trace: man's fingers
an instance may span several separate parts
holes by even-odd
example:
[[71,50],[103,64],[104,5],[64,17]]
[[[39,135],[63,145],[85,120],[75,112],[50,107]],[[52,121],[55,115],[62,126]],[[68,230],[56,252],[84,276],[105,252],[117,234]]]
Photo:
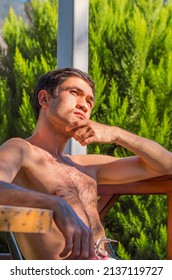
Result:
[[60,257],[64,259],[90,259],[90,247],[91,249],[90,243],[92,243],[92,232],[90,228],[86,225],[84,223],[77,215],[73,209],[62,199],[58,197],[56,197],[59,203],[55,203],[56,207],[55,206],[56,211],[54,211],[54,219],[58,227],[62,233],[64,237],[65,241],[65,247],[63,251],[61,252]]
[[91,259],[95,257],[94,243],[93,240],[92,232],[89,232],[91,233],[84,238],[82,238],[81,245],[82,250],[81,252],[80,259]]
[[81,141],[82,141],[87,138],[90,137],[94,136],[94,132],[91,130],[85,128],[83,129],[79,129],[76,131],[75,132],[73,135],[73,137],[76,139],[74,140]]
[[65,257],[72,251],[73,247],[73,234],[71,234],[63,237],[65,237],[65,245],[64,250],[60,253],[60,257],[63,258]]
[[71,131],[80,128],[78,127],[82,127],[86,125],[88,123],[84,121],[77,121],[70,124],[71,125],[66,126],[65,130],[66,132],[70,132]]
[[78,259],[80,255],[81,251],[81,234],[75,232],[75,234],[73,240],[73,246],[72,250],[70,254],[66,259],[67,260],[69,260]]
[[90,259],[90,242],[92,245],[92,234],[91,230],[81,221],[79,220],[71,224],[73,225],[68,226],[65,231],[63,229],[63,233],[65,240],[65,247],[63,251],[61,252],[60,257],[66,259],[66,260],[79,259]]
[[[107,143],[107,135],[109,135],[109,128],[111,129],[109,126],[97,123],[90,120],[81,120],[83,121],[78,121],[74,122],[68,126],[66,127],[66,131],[71,131],[71,136],[75,138],[75,140],[79,142],[80,144],[84,146],[92,143],[95,142],[103,143]],[[109,141],[112,141],[113,140],[113,136],[112,139]]]
[[80,260],[91,259],[94,257],[95,257],[94,247],[93,243],[92,234],[90,230],[85,230],[81,232],[77,231],[74,236],[73,243],[73,247],[71,253],[64,259],[68,260],[72,260],[76,259]]

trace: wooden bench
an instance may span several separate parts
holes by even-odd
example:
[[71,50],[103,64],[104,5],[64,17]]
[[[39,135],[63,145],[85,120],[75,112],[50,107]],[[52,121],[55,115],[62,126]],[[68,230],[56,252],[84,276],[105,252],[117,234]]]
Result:
[[32,208],[24,207],[10,206],[0,205],[0,230],[1,232],[5,232],[7,237],[7,242],[9,246],[9,249],[10,253],[4,253],[0,254],[0,260],[11,259],[22,259],[22,257],[19,249],[15,239],[12,232],[38,233],[43,233],[48,232],[51,230],[52,220],[52,211],[47,209]]
[[168,176],[164,176],[152,179],[149,179],[142,181],[131,183],[120,184],[110,185],[99,185],[98,188],[98,193],[100,197],[99,202],[99,211],[101,219],[102,220],[106,215],[109,210],[114,204],[118,199],[120,195],[144,195],[151,194],[155,195],[159,194],[163,194],[167,195],[168,201],[168,208],[167,231],[167,258],[168,260],[172,260],[172,175],[166,175]]

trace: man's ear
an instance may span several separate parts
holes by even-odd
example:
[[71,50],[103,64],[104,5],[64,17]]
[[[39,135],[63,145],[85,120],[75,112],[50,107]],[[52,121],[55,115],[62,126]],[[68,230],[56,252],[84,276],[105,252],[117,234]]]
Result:
[[41,90],[38,94],[38,99],[39,103],[41,106],[42,107],[46,109],[47,107],[48,109],[50,97],[48,92],[45,90]]

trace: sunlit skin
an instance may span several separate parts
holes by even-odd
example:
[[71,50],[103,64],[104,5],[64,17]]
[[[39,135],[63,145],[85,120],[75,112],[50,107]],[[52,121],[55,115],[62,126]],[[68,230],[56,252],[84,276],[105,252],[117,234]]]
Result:
[[[82,79],[77,77],[70,77],[56,89],[53,97],[45,90],[41,90],[38,95],[39,101],[42,107],[36,127],[32,135],[25,140],[19,138],[15,138],[8,141],[0,148],[0,180],[9,183],[13,183],[26,189],[40,192],[40,201],[35,201],[35,197],[30,193],[26,193],[27,200],[19,188],[16,190],[21,199],[20,204],[40,207],[44,206],[49,208],[49,200],[54,213],[54,224],[51,232],[47,234],[15,234],[25,259],[91,259],[95,257],[94,246],[97,241],[100,237],[105,235],[103,226],[100,221],[97,209],[97,184],[112,184],[132,182],[171,173],[172,167],[172,160],[171,153],[155,142],[135,135],[118,127],[105,125],[90,120],[91,111],[94,105],[94,96],[90,85]],[[124,147],[133,152],[136,156],[121,158],[117,158],[105,155],[65,155],[64,150],[67,142],[72,136],[83,146],[96,142],[99,143],[115,143]],[[14,205],[18,203],[11,194],[10,200]],[[5,198],[6,192],[2,186],[1,192]],[[0,203],[7,204],[7,201],[1,199]]]

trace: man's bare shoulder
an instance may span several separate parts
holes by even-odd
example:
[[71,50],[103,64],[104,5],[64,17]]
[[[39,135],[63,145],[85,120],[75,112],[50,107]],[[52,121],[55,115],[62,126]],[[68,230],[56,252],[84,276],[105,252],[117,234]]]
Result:
[[10,154],[14,156],[12,157],[15,157],[15,154],[18,159],[19,155],[22,160],[23,166],[28,166],[34,161],[43,159],[49,154],[46,150],[42,149],[38,146],[31,143],[30,142],[29,140],[20,138],[12,138],[4,142],[4,143],[0,148],[0,156],[4,153],[10,155]]
[[30,154],[29,143],[27,143],[24,139],[18,138],[11,138],[2,144],[0,148],[0,179],[9,182],[11,182],[22,167],[26,165],[27,159],[28,158]]
[[6,146],[10,147],[19,148],[21,149],[22,148],[26,149],[28,146],[27,141],[21,138],[17,137],[13,138],[11,138],[4,142],[1,146],[1,148],[8,147]]
[[28,151],[26,150],[30,149],[30,144],[25,140],[21,138],[17,137],[16,138],[12,138],[7,140],[7,141],[2,144],[0,148],[3,150],[4,149],[17,149],[22,151],[23,150]]

